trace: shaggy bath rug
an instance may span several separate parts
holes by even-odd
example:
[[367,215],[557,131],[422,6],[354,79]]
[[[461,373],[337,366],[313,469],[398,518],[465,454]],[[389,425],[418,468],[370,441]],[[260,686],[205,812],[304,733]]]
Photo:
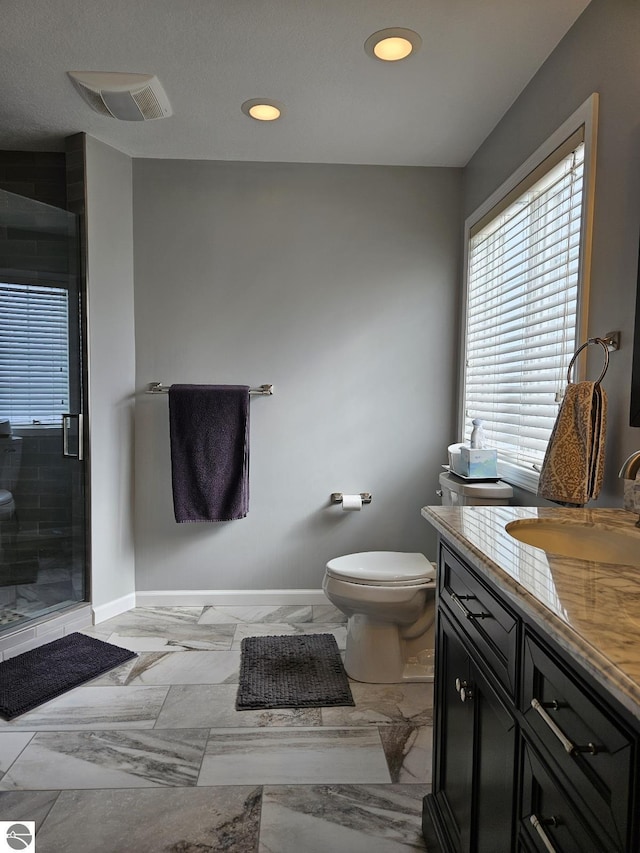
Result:
[[75,687],[100,675],[137,655],[133,652],[76,632],[11,658],[0,663],[0,716],[10,720],[62,694]]
[[240,674],[236,705],[237,710],[280,708],[297,708],[345,705],[355,705],[336,641],[332,634],[250,637],[242,639]]

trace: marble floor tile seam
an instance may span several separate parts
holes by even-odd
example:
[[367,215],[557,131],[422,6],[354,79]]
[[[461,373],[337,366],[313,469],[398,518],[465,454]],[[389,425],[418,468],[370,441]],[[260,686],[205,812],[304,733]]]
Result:
[[[85,790],[110,792],[115,790],[134,794],[149,789],[142,789],[138,787],[125,785],[116,789],[112,788],[100,788],[86,789],[80,788],[58,789],[40,788],[28,789],[28,793],[32,794],[43,793],[52,793],[61,794],[63,789],[66,793],[81,792]],[[398,786],[414,788],[413,784],[409,783],[377,782],[366,783],[367,787],[384,789]],[[290,787],[289,785],[256,783],[255,787],[260,789],[263,794],[283,787]],[[213,792],[218,792],[221,787],[243,788],[247,785],[231,783],[225,786],[216,785],[200,786],[198,791],[206,791],[208,787]],[[304,783],[294,786],[297,790],[307,788],[311,790],[318,787],[317,783]],[[4,795],[15,793],[15,789],[10,791],[0,791],[0,804]],[[167,788],[183,788],[187,790],[194,790],[194,786],[180,786],[174,785]],[[345,783],[321,783],[323,787],[332,785],[337,786]],[[421,786],[430,789],[430,783],[421,783]]]
[[[248,726],[244,721],[259,715],[264,722],[255,723],[255,727],[268,728],[271,724],[283,728],[289,728],[287,719],[281,720],[283,714],[292,714],[291,719],[296,719],[297,709],[258,709],[254,711],[236,711],[234,700],[238,688],[236,683],[208,684],[154,684],[155,689],[163,692],[161,699],[142,720],[123,722],[116,713],[113,720],[95,720],[90,702],[76,719],[62,715],[60,719],[55,719],[55,708],[51,707],[52,719],[41,717],[38,721],[26,720],[23,729],[19,718],[0,728],[0,734],[11,732],[67,731],[85,728],[102,730],[119,729],[169,729],[176,728],[225,729],[244,728]],[[304,725],[304,717],[316,712],[318,719],[308,723],[309,726],[328,728],[379,728],[403,726],[410,728],[432,726],[433,721],[430,713],[404,715],[398,712],[394,714],[383,708],[360,706],[358,700],[355,707],[325,706],[307,709],[296,726]],[[197,704],[200,691],[207,691],[206,696],[210,713],[203,718],[202,713],[198,713],[187,722],[181,722],[175,713],[165,714],[176,695],[186,695],[190,705]],[[121,696],[140,690],[140,684],[113,686],[101,685],[92,689],[105,694],[106,701],[110,691],[117,690]]]
[[[287,742],[311,732],[315,736],[339,736],[353,737],[357,731],[363,732],[364,727],[352,727],[336,726],[326,727],[308,726],[280,727],[276,729],[261,727],[217,727],[191,727],[190,732],[202,732],[205,736],[203,743],[203,748],[197,768],[193,767],[195,777],[199,779],[208,746],[221,739],[235,738],[246,739],[249,743],[257,733],[261,741],[272,741],[276,747],[278,742]],[[59,736],[66,738],[81,736],[85,738],[93,736],[99,740],[101,735],[114,734],[114,730],[107,727],[80,732],[66,730],[58,732],[47,731],[39,733],[33,731],[29,739],[4,767],[5,772],[0,776],[0,787],[2,778],[10,774],[13,767],[20,759],[27,748],[39,734],[46,737]],[[394,759],[383,733],[388,727],[371,726],[366,728],[376,731],[390,771],[394,777],[392,766]],[[184,736],[185,729],[162,728],[150,730],[130,730],[133,735],[140,736],[146,731],[153,732],[154,736]],[[405,778],[405,782],[415,784],[424,782],[423,778],[417,777],[410,781]],[[119,736],[126,736],[127,730],[116,730]],[[395,755],[395,761],[402,764],[405,760]],[[183,785],[175,785],[171,784],[167,787],[190,787]],[[419,737],[421,728],[414,732]]]
[[[129,792],[132,794],[150,790],[134,786],[130,786],[124,785],[117,788],[100,787],[88,789],[79,787],[75,788],[58,789],[54,788],[36,788],[24,789],[24,793],[35,794],[40,793],[54,793],[59,794],[63,792],[69,794],[75,792],[91,791],[95,793],[102,791],[106,793],[115,791],[124,792]],[[230,783],[225,786],[217,785],[199,786],[197,790],[206,791],[208,787],[214,793],[219,792],[222,787],[235,788],[243,788],[248,786],[234,783]],[[174,788],[183,789],[189,791],[194,791],[196,786],[174,785],[153,789],[165,791]],[[10,790],[0,790],[0,806],[5,795],[16,793],[20,793],[20,789],[12,789]],[[268,787],[280,787],[278,786],[268,786],[257,782],[254,787],[262,790]],[[382,787],[395,783],[368,783],[371,785],[379,785]],[[310,788],[314,787],[314,783],[306,783]]]
[[114,617],[112,626],[107,622],[81,632],[135,652],[163,651],[168,652],[191,651],[227,651],[240,649],[244,637],[263,636],[283,636],[333,633],[341,652],[345,647],[347,625],[336,621],[329,623],[310,622],[292,623],[246,622],[211,624],[191,623],[179,625],[177,629],[172,625],[152,624],[123,624],[123,617]]
[[[24,742],[18,751],[12,751],[10,761],[6,761],[5,757],[0,753],[0,784],[3,777],[9,772],[11,768],[25,751],[31,743],[38,732],[34,730],[31,732],[25,731],[16,733],[24,736],[20,739]],[[31,735],[27,739],[23,738],[27,735]],[[0,737],[0,748],[2,745],[2,741]]]
[[207,732],[208,738],[214,735],[244,735],[248,737],[260,732],[265,738],[274,735],[282,740],[289,735],[298,735],[304,732],[312,732],[317,736],[325,736],[337,732],[341,732],[356,736],[364,729],[379,731],[387,727],[377,726],[336,726],[304,725],[271,727],[257,725],[249,726],[219,725],[212,726],[206,725],[191,725],[187,727],[169,726],[129,728],[125,729],[104,725],[81,729],[65,728],[44,728],[30,731],[18,730],[7,734],[29,735],[28,739],[13,756],[10,763],[4,764],[4,773],[32,742],[35,737],[60,735],[64,736],[112,734],[129,735],[160,735],[168,733],[182,734],[186,731],[196,731]]
[[[153,730],[156,730],[157,723],[164,708],[167,703],[168,698],[172,688],[170,684],[167,690],[166,694],[156,715],[155,720],[152,727]],[[197,726],[192,728],[198,728]]]
[[[322,613],[323,619],[310,618],[303,615],[297,618],[293,613],[283,615],[283,619],[224,618],[223,616],[218,620],[206,618],[209,611],[222,608],[209,608],[205,606],[197,615],[193,612],[196,608],[182,608],[183,619],[175,619],[176,613],[181,608],[166,608],[168,612],[166,616],[155,609],[136,608],[83,629],[83,633],[107,634],[118,633],[118,628],[123,624],[136,625],[140,628],[171,631],[177,625],[179,629],[186,629],[190,626],[206,627],[266,626],[277,632],[279,628],[287,626],[311,629],[315,632],[322,633],[324,626],[346,626],[346,620],[340,612]],[[297,609],[292,607],[292,611]]]
[[[175,788],[216,787],[274,784],[368,784],[393,782],[389,762],[379,732],[338,728],[320,730],[316,727],[297,728],[282,730],[260,728],[246,729],[175,729],[116,732],[107,729],[81,732],[43,732],[30,742],[31,752],[26,747],[11,764],[0,781],[0,791],[129,789],[147,787]],[[133,775],[138,781],[135,785],[127,784]],[[82,774],[83,784],[77,784],[77,773]],[[350,759],[342,757],[345,750],[352,755]],[[334,757],[329,757],[332,750],[338,750]]]

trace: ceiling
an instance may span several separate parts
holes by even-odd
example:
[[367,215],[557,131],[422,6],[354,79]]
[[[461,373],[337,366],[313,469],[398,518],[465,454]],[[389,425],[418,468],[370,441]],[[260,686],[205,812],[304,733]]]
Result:
[[[587,0],[277,0],[0,0],[0,149],[61,150],[63,138],[81,130],[134,157],[431,166],[464,166],[587,5]],[[68,70],[121,71],[157,74],[175,111],[171,118],[142,122],[123,122],[97,114],[79,96],[66,74]],[[422,49],[404,62],[384,64],[364,52],[364,41],[375,31],[389,27],[408,27],[422,35]],[[241,112],[242,102],[259,96],[284,103],[286,111],[278,122],[257,122]]]

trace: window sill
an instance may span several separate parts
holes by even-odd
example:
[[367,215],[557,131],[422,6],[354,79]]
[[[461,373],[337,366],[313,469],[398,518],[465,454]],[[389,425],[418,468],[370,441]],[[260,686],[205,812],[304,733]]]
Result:
[[61,424],[30,424],[20,425],[12,424],[12,434],[15,436],[32,437],[36,437],[40,435],[51,435],[52,431],[60,432],[62,428]]
[[540,474],[533,469],[528,469],[505,462],[498,461],[498,473],[501,480],[532,494],[537,494]]

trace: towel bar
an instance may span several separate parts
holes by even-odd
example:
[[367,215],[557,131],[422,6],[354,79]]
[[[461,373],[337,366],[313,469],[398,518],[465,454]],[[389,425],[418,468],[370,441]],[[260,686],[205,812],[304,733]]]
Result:
[[[145,393],[152,394],[159,394],[168,393],[169,389],[169,386],[165,386],[158,382],[150,382]],[[256,388],[249,388],[249,394],[254,395],[273,395],[273,384],[264,384]]]

